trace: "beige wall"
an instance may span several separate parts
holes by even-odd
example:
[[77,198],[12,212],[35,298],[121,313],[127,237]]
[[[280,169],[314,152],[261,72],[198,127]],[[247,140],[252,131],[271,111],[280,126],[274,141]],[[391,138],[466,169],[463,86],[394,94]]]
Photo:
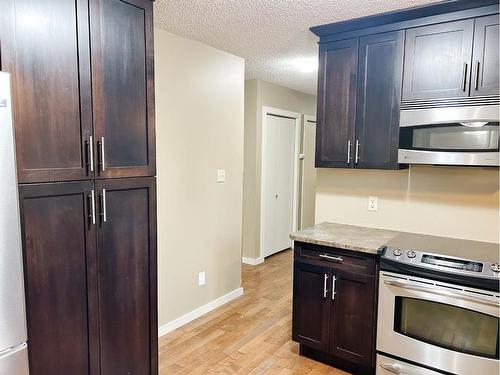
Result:
[[257,259],[260,253],[260,197],[261,175],[262,107],[266,106],[315,116],[316,108],[316,97],[260,80],[246,80],[245,85],[245,134],[244,157],[244,189],[243,212],[243,257]]
[[[241,286],[242,185],[243,167],[244,77],[244,60],[240,58],[197,42],[179,37],[156,28],[155,33],[155,74],[158,186],[159,326],[163,325]],[[216,169],[226,169],[226,183],[216,183]],[[198,287],[198,272],[206,270],[206,286]]]
[[[494,169],[415,166],[407,170],[398,171],[323,169],[318,169],[316,205],[316,222],[329,221],[350,224],[391,229],[436,235],[493,242],[499,242],[499,171]],[[368,196],[378,196],[378,211],[367,211]]]

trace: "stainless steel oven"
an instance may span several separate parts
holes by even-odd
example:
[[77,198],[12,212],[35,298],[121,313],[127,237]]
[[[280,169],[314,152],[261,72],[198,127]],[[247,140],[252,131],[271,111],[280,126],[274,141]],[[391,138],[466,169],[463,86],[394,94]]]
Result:
[[[383,251],[379,283],[377,338],[377,375],[386,374],[403,374],[422,375],[442,373],[464,375],[480,374],[485,375],[500,374],[499,349],[500,296],[498,289],[500,268],[497,263],[474,261],[445,255],[406,249],[388,247]],[[496,253],[498,258],[498,247]]]
[[398,154],[398,162],[408,164],[462,165],[465,166],[499,166],[500,162],[499,153],[499,107],[494,105],[476,107],[472,106],[466,107],[439,108],[402,110],[400,120],[400,142]]

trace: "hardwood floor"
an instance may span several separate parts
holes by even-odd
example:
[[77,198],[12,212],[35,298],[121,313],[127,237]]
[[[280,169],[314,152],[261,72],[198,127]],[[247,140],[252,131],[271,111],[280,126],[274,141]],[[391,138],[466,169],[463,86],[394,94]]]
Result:
[[160,338],[159,345],[161,375],[200,374],[304,374],[317,375],[321,374],[348,375],[347,373],[322,364],[298,355],[298,344],[291,341],[292,250],[288,250],[270,257],[266,262],[258,266],[243,265],[243,278],[244,296]]

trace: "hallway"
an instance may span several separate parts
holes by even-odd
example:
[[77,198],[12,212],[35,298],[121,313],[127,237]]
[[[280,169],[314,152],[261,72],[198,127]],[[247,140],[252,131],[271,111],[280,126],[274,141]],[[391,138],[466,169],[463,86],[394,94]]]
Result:
[[238,299],[162,337],[159,342],[160,362],[160,375],[199,374],[320,374],[345,375],[348,374],[298,355],[298,344],[291,341],[291,322],[292,250],[287,250],[271,257],[264,263],[258,266],[243,265],[243,279],[244,295]]

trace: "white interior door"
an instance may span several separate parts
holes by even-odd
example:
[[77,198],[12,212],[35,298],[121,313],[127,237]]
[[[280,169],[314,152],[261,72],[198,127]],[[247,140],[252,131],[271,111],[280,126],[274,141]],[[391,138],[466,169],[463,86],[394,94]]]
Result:
[[281,117],[268,114],[264,123],[263,162],[263,177],[262,234],[263,238],[262,245],[262,252],[265,257],[290,247],[291,243],[289,235],[293,227],[293,218],[294,182],[296,128],[296,119]]

